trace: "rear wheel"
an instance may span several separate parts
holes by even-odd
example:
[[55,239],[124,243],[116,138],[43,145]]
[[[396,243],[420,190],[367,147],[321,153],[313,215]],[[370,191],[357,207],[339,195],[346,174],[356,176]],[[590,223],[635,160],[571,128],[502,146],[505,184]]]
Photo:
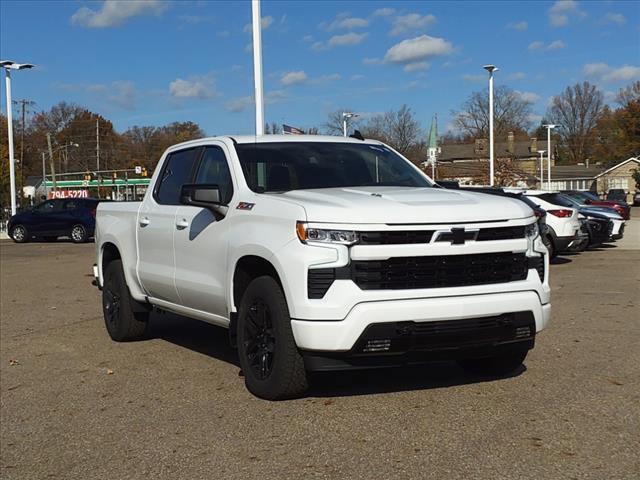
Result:
[[555,258],[557,254],[555,246],[553,240],[550,236],[546,236],[548,237],[545,237],[544,243],[548,250],[549,254],[549,259],[551,259]]
[[149,312],[135,312],[133,307],[135,301],[131,298],[124,274],[121,260],[113,260],[107,267],[104,274],[104,286],[102,292],[103,313],[107,330],[111,338],[116,341],[128,341],[141,338],[147,330]]
[[71,238],[74,243],[85,243],[88,237],[87,232],[84,226],[80,224],[73,226],[70,235]]
[[473,375],[481,376],[496,377],[504,376],[509,374],[521,367],[528,353],[528,349],[524,349],[486,358],[476,358],[460,360],[458,363],[465,371]]
[[26,227],[22,225],[15,225],[12,229],[10,235],[14,242],[19,243],[25,243],[29,241],[29,235],[28,231]]
[[240,303],[238,322],[237,341],[239,358],[247,389],[256,396],[271,400],[278,400],[296,397],[304,393],[308,386],[307,376],[302,358],[296,346],[291,327],[291,321],[285,297],[279,284],[271,276],[263,276],[253,280],[247,288]]

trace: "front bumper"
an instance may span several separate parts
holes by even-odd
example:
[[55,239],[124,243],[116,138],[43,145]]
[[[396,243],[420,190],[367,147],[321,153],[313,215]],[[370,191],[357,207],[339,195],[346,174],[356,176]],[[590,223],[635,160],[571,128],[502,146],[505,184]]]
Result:
[[304,320],[292,319],[291,323],[296,344],[301,350],[331,352],[347,352],[352,349],[365,330],[371,326],[391,322],[415,322],[415,323],[447,321],[453,322],[486,317],[492,317],[519,312],[531,312],[536,333],[542,330],[548,325],[550,314],[550,303],[542,304],[536,291],[522,291],[492,294],[399,300],[364,302],[354,306],[344,320],[337,321]]

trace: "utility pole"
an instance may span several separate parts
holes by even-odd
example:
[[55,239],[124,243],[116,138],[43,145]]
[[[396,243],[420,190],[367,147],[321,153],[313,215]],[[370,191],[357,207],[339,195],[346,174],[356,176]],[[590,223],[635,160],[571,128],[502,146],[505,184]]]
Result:
[[44,151],[40,153],[42,153],[42,177],[43,187],[45,192],[45,196],[47,196],[46,177],[46,166],[45,157],[46,155]]
[[100,154],[99,133],[99,120],[97,117],[96,122],[96,168],[98,172],[100,169]]
[[52,186],[54,193],[57,189],[56,183],[55,168],[55,162],[54,162],[52,146],[51,139],[51,134],[47,132],[48,152],[49,150],[50,163],[52,179]]
[[20,186],[22,187],[24,184],[24,174],[23,176],[24,168],[24,139],[26,119],[26,107],[35,105],[35,102],[30,100],[22,99],[20,100],[14,100],[13,103],[21,105],[21,134],[20,157]]

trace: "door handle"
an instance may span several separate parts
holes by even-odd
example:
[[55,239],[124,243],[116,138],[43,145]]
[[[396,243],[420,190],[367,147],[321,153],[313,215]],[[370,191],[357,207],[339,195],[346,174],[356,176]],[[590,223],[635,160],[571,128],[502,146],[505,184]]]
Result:
[[139,220],[139,225],[142,227],[144,227],[150,224],[150,221],[148,217],[144,217]]
[[182,219],[182,220],[176,222],[176,227],[179,231],[180,230],[187,228],[189,224],[186,219]]

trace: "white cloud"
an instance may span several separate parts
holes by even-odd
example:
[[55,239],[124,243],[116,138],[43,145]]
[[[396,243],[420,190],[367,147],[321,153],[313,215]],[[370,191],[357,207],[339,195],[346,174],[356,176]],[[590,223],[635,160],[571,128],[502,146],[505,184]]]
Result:
[[[274,18],[271,16],[261,17],[261,26],[263,30],[264,30],[268,29],[270,25],[274,22]],[[253,24],[249,23],[244,25],[243,32],[248,33],[252,32],[252,25]]]
[[567,25],[572,16],[583,17],[587,15],[579,9],[577,0],[557,0],[549,10],[548,12],[550,24],[555,27],[561,27]]
[[537,94],[532,92],[528,92],[516,91],[516,92],[524,101],[534,103],[538,101],[541,97]]
[[265,94],[265,98],[264,99],[266,104],[273,104],[278,102],[287,98],[287,94],[286,91],[282,90],[272,90],[274,91],[269,91]]
[[366,77],[364,75],[356,74],[357,75],[352,75],[350,78],[351,81],[355,81],[360,80]]
[[354,45],[361,43],[367,35],[367,33],[358,34],[352,32],[346,34],[333,36],[329,39],[328,44],[329,47],[341,46]]
[[406,64],[424,61],[432,57],[450,54],[454,50],[451,43],[441,38],[433,37],[426,35],[421,36],[401,41],[387,50],[384,59],[384,63],[393,63]]
[[314,42],[311,46],[311,49],[315,51],[320,51],[327,50],[328,47],[322,42],[320,41],[316,41],[318,42]]
[[415,62],[406,64],[403,69],[406,72],[414,72],[427,70],[429,68],[429,64],[426,62],[423,61],[419,62]]
[[605,16],[606,21],[620,25],[622,25],[626,23],[626,19],[624,15],[619,13],[608,12]]
[[306,35],[301,39],[305,42],[312,42],[314,38],[313,37],[312,35]]
[[558,40],[551,42],[546,48],[546,50],[555,50],[559,49],[566,48],[566,43],[560,40]]
[[508,80],[520,80],[525,78],[526,77],[525,73],[521,72],[516,72],[509,74],[507,77]]
[[358,28],[366,28],[369,24],[369,20],[364,18],[356,17],[351,17],[348,12],[343,12],[338,14],[334,20],[329,23],[323,22],[318,26],[327,31],[332,31],[342,29],[346,29],[348,30]]
[[216,32],[216,35],[221,38],[225,38],[229,37],[231,33],[227,30],[224,30]]
[[92,94],[99,95],[111,105],[115,105],[126,110],[135,110],[135,105],[137,92],[134,83],[130,81],[115,81],[108,85],[104,84],[95,84],[82,87],[88,92]]
[[596,80],[606,83],[626,82],[631,81],[640,80],[640,66],[624,65],[617,68],[612,67],[604,63],[584,64],[583,70],[583,74]]
[[395,9],[391,8],[382,8],[378,9],[373,12],[373,16],[376,16],[385,17],[393,15],[395,13]]
[[482,82],[486,81],[487,77],[486,75],[480,74],[466,74],[461,76],[464,81],[471,82]]
[[530,51],[534,51],[542,49],[544,47],[544,43],[540,41],[534,41],[529,44],[528,48]]
[[105,0],[99,10],[94,10],[87,7],[82,7],[75,12],[71,17],[71,23],[77,25],[90,28],[105,28],[120,25],[134,17],[142,15],[159,15],[168,8],[168,2],[161,0],[130,0],[125,2],[114,0]]
[[393,21],[393,27],[389,35],[399,35],[409,31],[422,30],[435,23],[436,17],[430,14],[422,16],[422,15],[415,13],[398,16]]
[[213,78],[209,77],[193,77],[188,80],[186,80],[179,78],[171,82],[169,86],[169,91],[172,97],[182,99],[194,98],[201,99],[212,98],[215,94],[213,83]]
[[531,51],[539,51],[544,50],[549,51],[561,49],[567,47],[567,44],[561,40],[556,40],[545,45],[545,43],[540,41],[535,41],[529,44],[528,49]]
[[283,74],[280,80],[280,83],[285,86],[289,86],[304,83],[309,79],[304,71],[291,71]]
[[327,82],[340,80],[342,78],[340,74],[335,73],[333,74],[329,74],[323,75],[313,80],[313,83],[327,83]]
[[507,28],[520,31],[526,31],[528,27],[528,23],[525,21],[521,21],[519,22],[510,22],[507,26]]

